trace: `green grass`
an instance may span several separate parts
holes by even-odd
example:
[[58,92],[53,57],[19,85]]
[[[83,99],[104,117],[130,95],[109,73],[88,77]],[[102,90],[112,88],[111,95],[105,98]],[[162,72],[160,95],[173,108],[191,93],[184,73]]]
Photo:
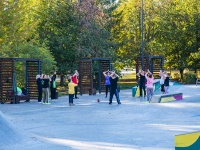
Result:
[[132,73],[130,74],[126,74],[120,77],[120,79],[135,79],[136,77],[136,73]]
[[118,84],[120,87],[120,89],[130,89],[135,86],[136,86],[137,82],[136,81],[136,73],[132,73],[130,74],[126,74],[120,78]]
[[122,83],[117,84],[119,85],[121,90],[126,89],[133,89],[131,88],[137,85],[134,83],[124,83],[126,84]]

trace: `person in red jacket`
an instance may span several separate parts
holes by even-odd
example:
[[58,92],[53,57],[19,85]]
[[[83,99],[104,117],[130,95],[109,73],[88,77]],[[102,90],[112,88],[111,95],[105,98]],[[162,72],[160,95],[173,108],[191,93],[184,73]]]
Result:
[[78,99],[77,94],[78,90],[78,78],[79,74],[77,70],[75,70],[75,72],[71,78],[72,82],[77,85],[77,86],[74,87],[75,93],[74,94],[74,98],[77,99]]

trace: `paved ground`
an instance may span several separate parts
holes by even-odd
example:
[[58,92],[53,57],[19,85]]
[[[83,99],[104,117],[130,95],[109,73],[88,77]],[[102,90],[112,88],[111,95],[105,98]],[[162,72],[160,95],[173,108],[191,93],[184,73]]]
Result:
[[[197,131],[200,131],[200,86],[190,85],[185,86],[183,85],[171,88],[174,92],[175,88],[179,92],[183,92],[184,99],[179,101],[167,103],[146,103],[145,99],[132,97],[131,90],[121,90],[120,95],[122,104],[119,106],[114,98],[113,104],[109,105],[104,93],[94,96],[84,95],[78,97],[81,99],[75,100],[75,106],[68,106],[68,97],[61,97],[56,101],[52,101],[50,105],[39,104],[35,101],[31,101],[30,103],[10,104],[0,104],[0,140],[1,150],[34,150],[38,149],[49,150],[123,150],[174,150],[174,136],[179,134]],[[101,99],[99,104],[96,99]],[[158,90],[155,94],[159,94]]]

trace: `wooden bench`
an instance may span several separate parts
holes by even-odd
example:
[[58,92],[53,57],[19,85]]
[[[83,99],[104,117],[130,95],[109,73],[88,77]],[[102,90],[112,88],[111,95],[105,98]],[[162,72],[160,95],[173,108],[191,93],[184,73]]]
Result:
[[7,103],[8,101],[12,104],[16,104],[20,103],[21,100],[25,100],[27,102],[31,101],[30,100],[30,95],[29,94],[25,95],[16,95],[13,90],[8,90],[6,94],[7,100],[8,98]]
[[21,100],[25,100],[25,102],[29,102],[30,100],[30,95],[28,94],[26,95],[16,95],[16,102],[20,103]]
[[16,97],[14,96],[16,96],[13,90],[7,90],[6,97],[6,101],[3,103],[8,102],[13,103],[11,104],[18,103],[16,101]]

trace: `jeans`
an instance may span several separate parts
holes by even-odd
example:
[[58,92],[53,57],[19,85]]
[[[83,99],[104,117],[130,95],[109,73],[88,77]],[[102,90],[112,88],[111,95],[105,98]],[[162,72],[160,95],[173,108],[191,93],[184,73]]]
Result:
[[75,92],[74,96],[76,97],[74,98],[77,98],[78,86],[75,86],[74,88]]
[[73,100],[74,94],[69,94],[69,103],[72,103],[73,105]]
[[169,92],[168,93],[169,86],[164,86],[165,93],[168,94]]
[[111,87],[110,94],[109,102],[112,103],[113,95],[115,95],[118,103],[119,105],[120,101],[118,89],[112,89]]
[[141,84],[139,85],[140,91],[140,95],[142,98],[143,93],[142,95],[142,88],[144,92],[144,96],[146,96],[145,84]]
[[151,101],[151,100],[153,96],[153,88],[147,88],[147,100],[150,101]]
[[106,96],[107,98],[108,90],[110,90],[110,85],[106,85]]
[[41,102],[42,100],[42,95],[43,91],[42,88],[38,88],[38,102]]

